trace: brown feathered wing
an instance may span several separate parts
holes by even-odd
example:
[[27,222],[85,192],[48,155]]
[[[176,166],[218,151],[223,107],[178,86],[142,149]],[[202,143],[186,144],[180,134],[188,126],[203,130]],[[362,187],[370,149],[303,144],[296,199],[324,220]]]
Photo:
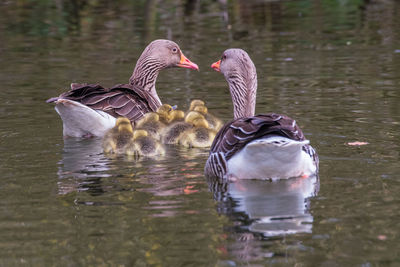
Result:
[[115,117],[121,116],[126,117],[132,121],[135,121],[139,119],[147,112],[156,111],[158,107],[158,101],[153,98],[148,92],[129,84],[120,84],[110,88],[105,88],[97,84],[71,84],[72,89],[62,94],[58,97],[51,98],[47,100],[48,103],[56,101],[60,99],[66,99],[79,102],[95,110],[101,110]]
[[[257,139],[270,136],[281,136],[292,139],[292,140],[301,141],[305,140],[304,134],[293,119],[284,115],[271,113],[269,114],[261,114],[246,118],[235,119],[225,124],[217,134],[211,147],[210,152],[210,156],[206,164],[205,170],[207,175],[222,177],[226,172],[227,165],[226,162],[249,143]],[[310,150],[314,151],[310,145]],[[317,157],[315,153],[314,157]]]

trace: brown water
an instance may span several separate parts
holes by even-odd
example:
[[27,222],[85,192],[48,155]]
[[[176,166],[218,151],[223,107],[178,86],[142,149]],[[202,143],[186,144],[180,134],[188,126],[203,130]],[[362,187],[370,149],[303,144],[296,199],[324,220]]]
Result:
[[[56,266],[239,266],[243,265],[258,266],[400,266],[400,161],[400,3],[396,1],[332,1],[227,1],[129,1],[22,1],[3,1],[0,5],[0,204],[0,265]],[[125,157],[107,158],[102,153],[99,139],[63,139],[61,120],[46,99],[65,91],[71,82],[98,82],[105,86],[127,82],[139,55],[148,42],[158,38],[170,38],[178,42],[186,56],[198,64],[201,72],[178,69],[167,70],[161,74],[157,86],[161,100],[185,109],[192,98],[205,99],[211,112],[226,120],[232,117],[232,107],[225,79],[209,67],[228,47],[239,47],[247,50],[257,66],[259,81],[257,112],[280,112],[295,118],[320,155],[320,179],[294,179],[278,182],[247,181],[221,185],[207,181],[202,172],[208,151],[168,146],[166,157],[134,161]],[[369,142],[362,146],[347,145],[353,141]]]

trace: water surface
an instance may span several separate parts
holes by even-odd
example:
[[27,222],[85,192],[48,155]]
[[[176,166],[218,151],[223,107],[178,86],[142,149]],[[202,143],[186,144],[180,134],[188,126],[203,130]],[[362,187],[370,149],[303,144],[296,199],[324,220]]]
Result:
[[[0,121],[0,170],[2,174],[0,185],[0,265],[65,266],[87,265],[164,266],[263,266],[267,265],[334,266],[399,266],[400,144],[400,4],[396,1],[229,1],[122,1],[76,1],[7,1],[0,4]],[[207,180],[202,173],[209,151],[168,146],[166,155],[160,158],[135,160],[125,157],[106,157],[100,149],[101,139],[63,139],[61,120],[46,99],[67,90],[71,82],[98,82],[105,86],[127,82],[142,50],[150,41],[159,38],[170,38],[178,42],[186,56],[199,65],[200,72],[178,69],[163,71],[156,86],[162,100],[186,109],[191,99],[200,98],[206,101],[210,111],[226,121],[232,117],[232,106],[225,79],[209,67],[229,47],[244,48],[254,60],[258,73],[259,85],[256,111],[284,113],[295,118],[320,155],[320,176],[276,182],[264,181],[246,181],[227,184]],[[362,146],[348,145],[356,141],[369,143]]]

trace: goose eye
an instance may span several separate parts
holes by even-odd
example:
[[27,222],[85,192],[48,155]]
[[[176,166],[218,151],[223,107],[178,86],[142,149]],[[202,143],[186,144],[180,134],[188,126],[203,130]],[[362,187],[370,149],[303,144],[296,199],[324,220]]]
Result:
[[221,59],[224,60],[226,59],[226,55],[224,54]]
[[175,47],[171,49],[173,50],[172,51],[173,53],[177,53],[178,51],[179,50]]

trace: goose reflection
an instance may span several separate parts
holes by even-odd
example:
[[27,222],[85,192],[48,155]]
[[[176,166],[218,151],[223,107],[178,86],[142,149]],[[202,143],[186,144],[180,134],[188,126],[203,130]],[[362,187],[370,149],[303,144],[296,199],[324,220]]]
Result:
[[[241,220],[241,229],[246,228],[251,232],[261,234],[268,237],[288,234],[303,233],[311,233],[313,218],[309,210],[310,198],[317,195],[319,188],[319,179],[316,175],[306,178],[295,178],[284,180],[273,181],[251,180],[243,179],[228,183],[215,180],[209,180],[209,184],[214,196],[219,202],[219,212],[234,218],[232,219],[237,222]],[[244,213],[245,219],[242,218]]]
[[[173,200],[164,198],[195,194],[199,192],[204,180],[196,178],[203,177],[203,163],[208,154],[207,149],[189,149],[173,146],[166,146],[166,155],[155,158],[148,158],[144,157],[134,158],[123,155],[110,156],[103,153],[101,138],[84,139],[66,138],[64,142],[62,157],[58,164],[58,178],[57,189],[59,195],[66,195],[72,193],[77,193],[74,202],[78,204],[89,205],[108,205],[125,204],[125,202],[114,197],[124,192],[133,191],[142,193],[149,198],[158,198],[147,203],[141,208],[154,210],[153,216],[159,217],[166,216],[173,216],[179,212],[179,208],[183,205],[182,199]],[[101,199],[92,197],[103,195]]]
[[64,141],[64,147],[62,153],[62,158],[59,162],[58,170],[57,174],[59,178],[58,185],[58,193],[62,195],[70,193],[74,191],[87,191],[93,195],[99,195],[104,193],[101,183],[101,178],[108,177],[111,175],[106,172],[110,169],[108,168],[109,160],[102,153],[102,138],[85,139],[67,138]]

